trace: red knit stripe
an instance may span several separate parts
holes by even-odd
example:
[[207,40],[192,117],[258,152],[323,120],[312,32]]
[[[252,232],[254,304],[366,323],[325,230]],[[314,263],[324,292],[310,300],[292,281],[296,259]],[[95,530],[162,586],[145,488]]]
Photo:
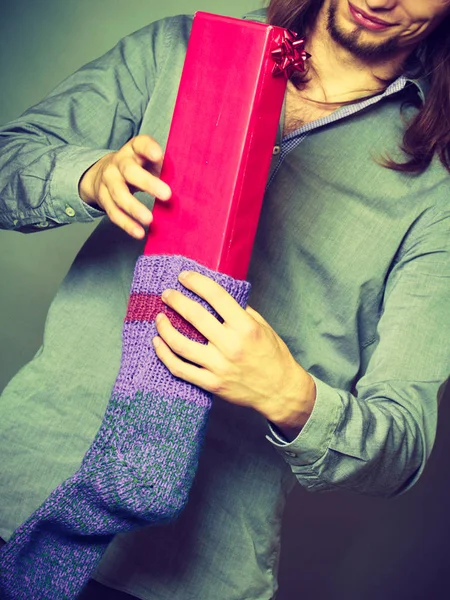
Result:
[[201,334],[187,321],[176,312],[165,304],[159,295],[151,294],[142,294],[136,293],[130,295],[127,310],[125,318],[125,322],[145,321],[150,322],[155,320],[158,313],[165,313],[170,320],[172,325],[182,334],[195,341],[206,343],[206,338]]

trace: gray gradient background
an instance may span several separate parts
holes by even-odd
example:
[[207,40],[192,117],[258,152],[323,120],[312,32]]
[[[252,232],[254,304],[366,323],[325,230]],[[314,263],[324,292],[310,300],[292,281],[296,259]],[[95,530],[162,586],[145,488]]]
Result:
[[[450,598],[449,582],[450,552],[448,545],[450,530],[450,513],[448,509],[450,444],[449,437],[450,414],[448,393],[442,403],[438,440],[425,474],[413,490],[406,495],[391,501],[360,497],[346,493],[310,494],[297,487],[290,500],[285,522],[278,600],[434,600]],[[120,38],[153,20],[172,14],[203,10],[236,16],[259,6],[258,0],[170,0],[159,3],[154,0],[18,0],[7,5],[2,0],[0,15],[0,124],[8,121],[39,100],[62,79],[83,64],[108,50]],[[0,390],[40,346],[48,306],[78,249],[94,227],[89,225],[74,225],[30,236],[0,231]]]

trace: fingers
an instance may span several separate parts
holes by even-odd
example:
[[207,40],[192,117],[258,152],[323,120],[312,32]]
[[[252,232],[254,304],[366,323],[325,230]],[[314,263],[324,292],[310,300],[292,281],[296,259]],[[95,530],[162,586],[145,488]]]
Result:
[[165,290],[162,296],[163,302],[169,306],[190,323],[208,340],[219,347],[223,342],[223,328],[220,322],[202,306],[196,301],[186,297],[182,293],[175,290]]
[[183,286],[192,291],[206,301],[222,318],[225,324],[232,323],[234,328],[247,328],[249,321],[249,316],[246,312],[223,287],[210,278],[196,272],[190,271],[180,273],[179,280]]
[[131,183],[133,177],[136,181],[135,186],[142,191],[146,191],[157,198],[163,200],[169,199],[171,195],[171,191],[168,185],[163,182],[159,179],[163,162],[163,151],[157,142],[149,136],[141,135],[134,138],[127,144],[122,149],[126,158],[130,158],[131,162],[141,168],[130,170],[130,178],[124,171],[127,167],[127,162],[123,162],[122,172],[128,183]]
[[162,338],[157,337],[152,340],[155,350],[158,357],[175,377],[185,380],[214,394],[217,387],[217,378],[208,370],[184,361],[172,351]]
[[134,137],[116,152],[106,155],[86,172],[81,179],[79,185],[80,195],[84,201],[98,204],[108,215],[112,222],[116,224],[134,237],[140,239],[144,237],[146,228],[152,221],[151,210],[134,197],[132,192],[138,190],[145,192],[161,200],[168,200],[171,196],[170,187],[159,178],[163,159],[163,151],[157,142],[149,136],[143,135]]
[[223,358],[214,346],[206,345],[190,340],[175,329],[166,315],[160,313],[156,319],[156,325],[159,336],[153,339],[153,344],[157,355],[175,377],[183,379],[208,391],[215,393],[219,381],[215,373],[219,365],[223,362]]
[[145,135],[138,135],[130,140],[128,144],[135,155],[148,160],[154,163],[158,163],[162,162],[163,156],[163,151],[157,142],[151,136]]
[[[152,219],[151,212],[134,198],[137,208],[128,208],[127,212],[120,208],[120,204],[126,204],[128,200],[125,199],[119,203],[113,199],[107,187],[104,185],[100,187],[99,196],[99,203],[108,216],[111,221],[130,235],[137,239],[142,239],[145,235],[145,229],[138,223],[146,220],[140,218],[132,217],[127,213],[135,213],[144,208],[150,215],[149,224]],[[124,190],[124,195],[130,196],[129,192]],[[126,188],[125,184],[122,185]]]
[[212,350],[210,346],[192,340],[186,337],[175,328],[171,323],[168,317],[161,312],[156,319],[156,326],[159,335],[171,349],[176,354],[186,360],[199,366],[210,369],[213,367],[214,357],[217,353],[214,348]]
[[171,191],[168,185],[142,167],[138,158],[134,155],[128,156],[120,156],[113,165],[117,169],[112,169],[110,175],[114,178],[118,171],[123,181],[127,184],[161,199],[165,200],[170,199]]

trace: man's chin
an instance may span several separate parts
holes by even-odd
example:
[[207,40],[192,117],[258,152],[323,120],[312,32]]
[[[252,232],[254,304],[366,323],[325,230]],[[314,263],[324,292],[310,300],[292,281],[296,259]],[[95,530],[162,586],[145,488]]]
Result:
[[348,22],[344,17],[338,18],[336,7],[331,5],[328,12],[328,16],[327,29],[333,41],[345,49],[358,59],[372,62],[390,59],[399,51],[397,39],[393,37],[389,38],[372,32],[357,24]]

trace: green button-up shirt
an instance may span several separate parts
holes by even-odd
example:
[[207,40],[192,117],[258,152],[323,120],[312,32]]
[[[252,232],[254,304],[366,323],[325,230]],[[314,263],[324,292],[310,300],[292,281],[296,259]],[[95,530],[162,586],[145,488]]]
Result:
[[[399,107],[410,94],[423,94],[423,87],[403,76],[379,96],[341,109],[277,141],[281,151],[275,151],[249,276],[253,287],[250,304],[263,315],[286,342],[295,358],[316,379],[317,397],[314,409],[298,438],[287,444],[258,413],[215,399],[198,473],[187,508],[176,523],[117,536],[97,570],[96,579],[144,599],[263,600],[275,594],[281,520],[286,494],[296,480],[309,491],[343,488],[365,494],[391,496],[405,491],[419,478],[432,447],[436,428],[438,390],[449,374],[450,206],[450,176],[437,159],[423,175],[403,174],[380,166],[377,159],[387,152],[399,159],[403,128]],[[135,261],[144,246],[104,220],[81,250],[50,308],[43,347],[7,386],[0,401],[0,536],[6,538],[62,481],[76,471],[99,426],[118,370],[121,350],[121,330]],[[175,17],[153,24],[122,40],[112,51],[73,74],[43,101],[0,130],[0,206],[2,227],[28,232],[103,216],[78,197],[78,182],[84,171],[106,153],[119,148],[135,134],[149,134],[165,146],[191,25],[191,17]],[[263,13],[249,17],[264,20]]]

